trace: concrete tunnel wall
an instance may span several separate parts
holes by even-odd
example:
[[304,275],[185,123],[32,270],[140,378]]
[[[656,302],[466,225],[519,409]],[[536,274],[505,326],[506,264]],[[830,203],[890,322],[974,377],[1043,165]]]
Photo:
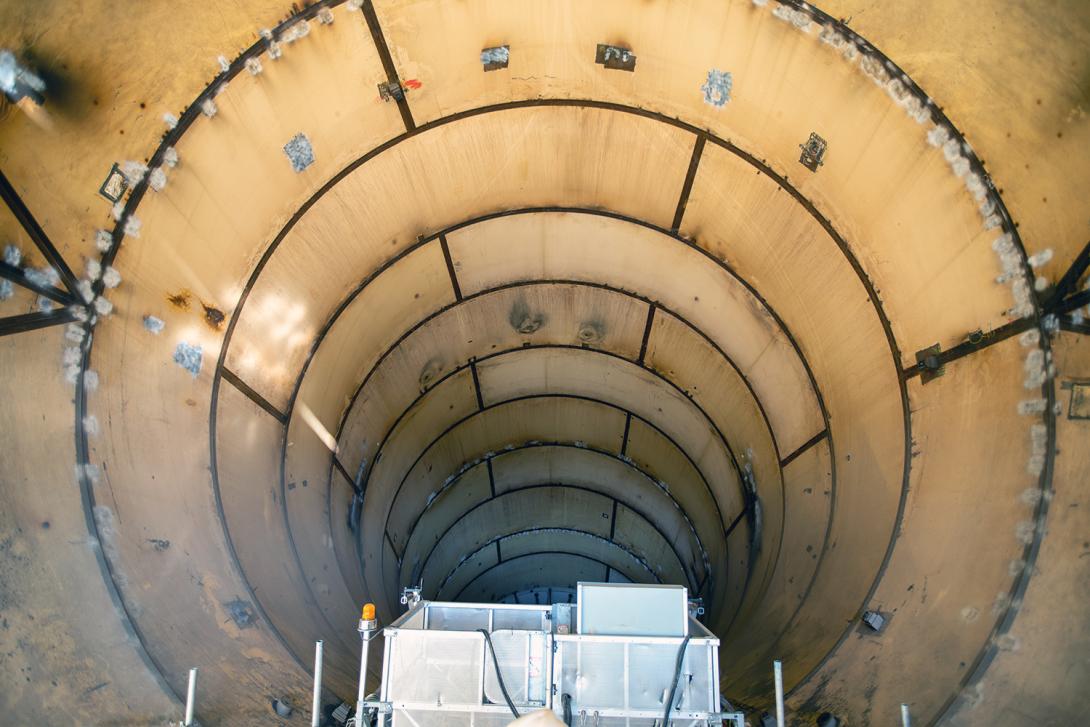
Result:
[[[399,615],[400,588],[422,578],[426,597],[517,601],[568,596],[577,579],[682,583],[706,600],[706,623],[720,636],[723,695],[750,708],[769,705],[771,659],[783,658],[790,708],[801,724],[828,710],[856,725],[892,721],[905,701],[920,724],[1069,724],[1085,711],[1087,422],[1068,417],[1066,388],[1090,375],[1085,337],[1073,332],[1006,338],[946,365],[944,375],[926,383],[912,372],[917,352],[937,343],[945,350],[1017,318],[1018,292],[1001,282],[994,240],[1009,234],[1017,257],[1054,250],[1037,274],[1058,279],[1085,243],[1086,202],[1072,190],[1090,177],[1083,89],[1052,70],[1086,67],[1087,12],[984,4],[1006,42],[1051,49],[1017,63],[957,34],[979,18],[932,3],[924,21],[894,7],[837,1],[826,10],[722,0],[498,3],[436,0],[317,4],[286,20],[278,3],[233,4],[214,19],[194,5],[149,3],[120,18],[93,2],[78,9],[5,2],[2,40],[55,72],[55,95],[37,116],[9,107],[0,120],[0,169],[75,271],[90,259],[119,270],[121,286],[103,291],[113,310],[86,323],[0,337],[4,407],[1,709],[18,724],[47,712],[88,724],[160,723],[178,716],[188,667],[201,667],[199,716],[204,724],[270,724],[272,698],[292,700],[304,721],[313,641],[325,639],[328,698],[355,695],[358,604],[373,599],[384,623]],[[1037,93],[1042,114],[1000,119],[986,112],[940,50],[956,46],[1007,107]],[[95,191],[114,160],[163,166],[166,187],[137,183],[116,219]],[[632,48],[634,73],[593,63],[597,42]],[[814,131],[829,143],[817,173],[799,164],[799,147]],[[33,243],[5,207],[0,229],[37,266]],[[302,132],[313,159],[296,172],[283,147]],[[509,44],[509,67],[485,72],[480,50]],[[375,84],[397,77],[410,89],[401,103],[380,100]],[[22,292],[0,305],[3,316],[35,308],[34,296]],[[1049,355],[1059,374],[1035,382],[1032,357]],[[881,634],[859,626],[866,608],[890,617]],[[269,26],[282,38],[276,60],[253,30]],[[60,362],[66,347],[82,356],[68,384]],[[855,13],[871,46],[835,19]],[[1035,86],[995,89],[1015,69]],[[1041,398],[1045,412],[1019,416],[1020,401]],[[216,55],[238,56],[209,83]],[[182,119],[160,139],[164,110]]]

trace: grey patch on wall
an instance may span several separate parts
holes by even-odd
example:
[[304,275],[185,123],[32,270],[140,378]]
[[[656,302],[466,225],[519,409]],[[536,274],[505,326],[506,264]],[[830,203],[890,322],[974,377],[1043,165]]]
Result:
[[520,298],[512,305],[508,318],[509,322],[513,329],[522,334],[532,334],[541,328],[546,322],[546,318],[542,312],[531,312],[529,307],[525,300]]
[[152,315],[146,315],[143,319],[143,325],[146,330],[151,333],[157,335],[165,328],[165,322],[162,320]]
[[701,87],[705,103],[720,109],[730,101],[733,84],[732,73],[711,68],[708,73],[706,82]]
[[601,342],[605,336],[606,328],[603,322],[599,320],[591,320],[581,324],[578,333],[578,338],[581,344],[587,345]]
[[492,71],[507,68],[509,64],[509,46],[505,45],[485,49],[481,51],[480,58],[484,71]]
[[235,600],[224,604],[231,618],[239,628],[248,628],[256,624],[256,615],[253,607],[251,603],[240,599]]
[[189,372],[195,377],[199,374],[202,366],[202,348],[181,341],[177,346],[174,353],[173,360]]
[[291,162],[294,172],[301,172],[315,162],[313,150],[311,143],[306,135],[301,132],[291,138],[284,147],[284,151]]
[[152,544],[155,550],[161,552],[167,550],[171,544],[169,540],[154,538],[147,539],[148,543]]

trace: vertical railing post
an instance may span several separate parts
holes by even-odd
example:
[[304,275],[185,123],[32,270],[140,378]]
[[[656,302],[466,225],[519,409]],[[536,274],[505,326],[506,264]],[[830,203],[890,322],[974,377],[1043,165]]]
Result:
[[311,727],[320,727],[320,715],[322,675],[323,651],[323,641],[320,640],[316,642],[315,655],[314,680],[312,704],[312,708]]
[[784,693],[782,671],[782,664],[779,660],[775,660],[773,664],[774,668],[774,675],[776,698],[776,718],[778,727],[785,727],[785,718]]
[[[357,628],[361,638],[361,658],[355,718],[355,727],[365,727],[363,702],[365,698],[365,688],[369,651],[369,643],[374,637],[378,627],[375,606],[369,603],[363,606],[360,619]],[[380,718],[381,725],[385,718]]]
[[907,704],[901,703],[901,713],[902,727],[911,727],[910,722],[910,718],[909,709]]
[[197,668],[191,668],[189,674],[184,723],[185,727],[192,727],[194,719],[196,683],[198,670]]
[[365,688],[369,649],[369,639],[368,635],[361,632],[361,656],[359,678],[356,707],[356,727],[363,727],[363,703],[365,696]]

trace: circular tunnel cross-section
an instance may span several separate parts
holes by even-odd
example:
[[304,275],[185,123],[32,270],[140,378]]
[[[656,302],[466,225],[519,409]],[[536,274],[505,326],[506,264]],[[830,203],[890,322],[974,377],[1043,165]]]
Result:
[[[32,408],[24,391],[2,425],[17,448],[3,496],[12,505],[2,606],[23,634],[6,670],[28,678],[3,690],[19,717],[53,704],[80,724],[176,719],[189,667],[201,668],[199,714],[203,724],[267,724],[308,701],[313,642],[324,640],[326,702],[355,701],[360,603],[374,602],[382,625],[400,616],[402,590],[420,586],[424,599],[518,604],[572,602],[578,581],[683,585],[704,606],[703,622],[719,637],[722,696],[757,717],[772,704],[771,661],[782,660],[792,720],[809,725],[825,712],[851,724],[893,723],[905,703],[919,724],[1011,724],[1009,705],[1021,698],[1044,724],[1065,724],[1086,705],[1077,688],[1015,686],[1031,663],[1076,680],[1088,674],[1077,637],[1064,647],[1042,601],[1062,602],[1086,626],[1085,571],[1054,555],[1057,572],[1038,565],[1040,554],[1084,550],[1085,403],[1084,239],[1044,233],[1035,207],[1017,224],[988,171],[957,125],[959,109],[987,141],[989,128],[956,92],[946,108],[845,20],[859,3],[839,2],[827,13],[803,2],[386,0],[312,3],[284,18],[275,3],[246,0],[214,22],[179,4],[175,20],[206,28],[220,67],[210,85],[205,67],[170,78],[155,96],[140,96],[136,138],[80,120],[84,92],[51,76],[41,99],[13,103],[0,121],[5,215],[19,256],[5,252],[5,280],[20,285],[1,306],[40,307],[7,328],[43,330],[35,340],[0,337],[0,361],[42,386]],[[109,133],[128,145],[98,193],[117,204],[65,216],[31,168],[26,145],[44,148],[42,165],[100,176],[91,159],[59,162],[66,128],[83,144]],[[149,85],[148,73],[95,71],[60,54],[127,104]],[[168,23],[166,5],[152,3],[119,23],[147,61],[152,22]],[[83,48],[53,10],[35,17],[16,2],[1,10],[26,37],[47,26]],[[994,166],[1026,184],[1015,152],[993,141]],[[48,624],[67,624],[62,656],[29,617],[36,611]],[[79,622],[64,588],[101,614],[107,625]],[[67,431],[62,458],[31,444]],[[18,566],[24,556],[59,564],[49,576]],[[1069,177],[1090,178],[1090,161],[1068,154]],[[903,22],[879,3],[879,37]],[[1090,136],[1086,122],[1072,111],[1066,134]],[[1072,202],[1053,220],[1057,229],[1081,213]],[[62,677],[48,693],[37,671]],[[946,92],[933,64],[916,62]],[[63,351],[64,371],[42,368]],[[599,51],[623,48],[623,64]]]

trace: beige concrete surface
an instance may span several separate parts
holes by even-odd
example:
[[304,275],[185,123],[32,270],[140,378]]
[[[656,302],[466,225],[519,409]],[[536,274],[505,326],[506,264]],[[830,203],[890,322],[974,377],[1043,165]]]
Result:
[[[820,7],[885,54],[909,76],[893,78],[881,59],[838,46],[846,27],[753,0],[374,0],[379,44],[361,11],[332,1],[333,25],[317,22],[317,8],[255,0],[117,4],[0,1],[0,42],[47,79],[46,104],[36,112],[0,100],[0,169],[78,278],[110,262],[121,276],[86,322],[0,336],[0,723],[160,724],[179,719],[188,668],[200,667],[197,715],[202,724],[293,724],[308,720],[312,642],[326,641],[326,703],[355,698],[358,606],[373,600],[384,623],[399,615],[401,588],[422,581],[426,597],[508,601],[568,593],[578,580],[684,583],[705,598],[706,622],[720,636],[723,695],[757,714],[771,703],[771,659],[783,659],[793,721],[807,724],[827,710],[851,725],[893,723],[903,701],[917,724],[1075,724],[1087,711],[1086,426],[1069,414],[1074,387],[1090,380],[1085,334],[1006,338],[949,363],[934,381],[902,375],[920,350],[937,343],[945,350],[1010,322],[1014,295],[994,250],[1001,197],[1028,253],[1054,253],[1037,271],[1047,292],[1088,239],[1090,12],[1084,2],[831,0]],[[167,142],[179,153],[165,186],[129,204],[140,232],[124,236],[98,188],[113,164],[161,158]],[[272,26],[309,16],[306,36],[253,52],[262,72],[216,76]],[[0,204],[0,245],[17,245],[28,268],[45,264],[31,234]],[[594,64],[596,43],[623,45],[638,58],[632,74]],[[209,89],[217,109],[165,137],[164,112],[180,116]],[[814,131],[829,144],[817,173],[799,164],[800,145]],[[36,294],[18,287],[0,306],[0,320],[35,310]],[[705,101],[709,71],[731,72],[729,102]],[[970,147],[934,145],[939,107]],[[297,173],[283,147],[302,132],[314,161]],[[390,67],[409,89],[401,106],[378,95]],[[485,73],[480,50],[509,44],[510,66]],[[121,244],[103,259],[94,237],[117,226]],[[889,617],[881,634],[860,625],[865,608]],[[925,114],[904,94],[914,81],[930,100]],[[1031,384],[1036,355],[1056,376]],[[276,717],[272,700],[291,702],[293,718]]]

